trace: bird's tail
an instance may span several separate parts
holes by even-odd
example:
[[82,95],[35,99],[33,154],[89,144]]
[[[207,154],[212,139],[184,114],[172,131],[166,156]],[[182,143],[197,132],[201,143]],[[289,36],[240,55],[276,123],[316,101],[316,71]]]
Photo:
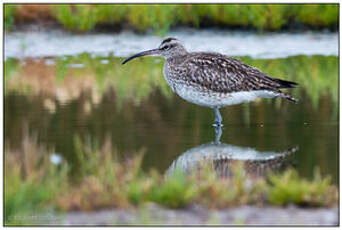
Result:
[[295,82],[285,80],[274,78],[272,78],[273,81],[279,84],[279,88],[294,88],[298,86],[299,85]]
[[284,92],[279,91],[278,94],[279,96],[288,100],[297,104],[298,103],[298,99],[297,99],[293,97],[289,94]]

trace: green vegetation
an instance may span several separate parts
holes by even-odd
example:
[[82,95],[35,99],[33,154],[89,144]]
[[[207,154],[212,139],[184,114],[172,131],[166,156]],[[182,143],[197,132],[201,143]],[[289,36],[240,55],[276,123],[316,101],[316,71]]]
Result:
[[[135,104],[139,104],[143,100],[148,97],[154,88],[159,88],[166,97],[170,97],[172,93],[162,75],[163,60],[148,57],[135,61],[134,67],[121,65],[122,58],[108,57],[108,64],[101,64],[103,58],[99,57],[93,58],[88,54],[82,54],[75,57],[57,58],[55,66],[48,66],[44,64],[44,58],[39,62],[30,62],[30,65],[22,66],[16,59],[8,59],[5,63],[6,92],[12,90],[34,94],[43,91],[51,91],[52,96],[56,97],[53,88],[60,87],[67,89],[71,87],[73,96],[76,91],[91,90],[101,95],[106,92],[110,88],[114,88],[116,95],[116,105],[120,107],[126,100],[132,100]],[[300,99],[301,89],[306,89],[306,91],[312,99],[313,105],[317,109],[319,105],[319,100],[322,95],[329,95],[332,99],[333,103],[337,106],[338,98],[338,58],[334,56],[298,56],[282,59],[252,59],[248,57],[237,57],[242,61],[257,68],[270,75],[279,78],[294,81],[299,83],[299,88],[290,92]],[[33,79],[34,77],[39,76],[46,78],[47,75],[51,81],[51,86],[47,88],[40,85],[45,79]],[[79,81],[88,78],[92,79],[91,88],[83,88]],[[84,68],[71,68],[70,64],[84,64]],[[27,91],[28,86],[31,90]],[[33,71],[35,68],[37,72]]]
[[[70,6],[66,5],[58,5],[60,6],[56,6],[56,19],[64,25],[66,29],[73,30],[86,31],[92,29],[95,25],[98,19],[98,12],[93,10],[91,6],[81,5],[75,5],[73,9]],[[73,13],[76,12],[78,13]]]
[[149,200],[172,208],[180,208],[184,207],[194,200],[198,192],[196,190],[196,186],[194,181],[190,181],[186,177],[183,172],[179,171],[175,171],[171,176],[166,177],[166,179],[162,178],[155,177],[156,179],[154,184],[150,190],[148,198]]
[[[49,155],[45,154],[48,152],[52,154],[52,150],[48,151],[42,146],[38,146],[36,138],[28,137],[23,142],[23,151],[16,153],[10,153],[6,152],[5,157],[5,169],[4,174],[5,186],[4,190],[5,208],[5,224],[27,224],[28,220],[31,223],[35,221],[40,221],[34,219],[34,215],[50,209],[48,203],[62,191],[65,187],[65,182],[67,179],[67,173],[68,169],[66,163],[60,167],[57,167],[49,162]],[[27,218],[28,216],[32,219]]]
[[330,180],[319,176],[319,171],[313,182],[298,177],[294,169],[289,169],[283,174],[270,174],[268,178],[252,178],[244,173],[244,169],[239,164],[234,168],[232,177],[226,178],[220,178],[215,173],[211,162],[203,162],[202,166],[188,174],[178,171],[164,176],[153,170],[147,173],[142,171],[141,164],[143,153],[137,154],[135,158],[123,161],[117,158],[112,148],[110,138],[100,147],[76,137],[75,139],[78,156],[84,159],[80,163],[82,173],[76,181],[68,177],[71,167],[64,161],[58,165],[54,165],[49,160],[49,156],[54,152],[38,145],[37,140],[31,137],[26,137],[22,150],[15,152],[5,150],[5,224],[33,224],[31,219],[17,218],[44,212],[48,210],[60,211],[77,210],[90,210],[113,207],[126,208],[140,206],[147,202],[154,202],[172,208],[182,208],[194,202],[212,208],[223,208],[228,206],[244,204],[262,204],[285,205],[289,204],[322,206],[337,205],[338,199],[337,187],[330,184]]
[[19,64],[17,60],[13,59],[9,59],[4,63],[6,63],[5,66],[4,71],[4,75],[5,85],[7,82],[8,77],[12,76],[16,74],[16,70],[17,71],[21,68],[17,65]]
[[[186,25],[200,27],[209,25],[227,27],[253,28],[260,31],[265,30],[273,31],[283,29],[300,27],[300,25],[314,29],[327,28],[337,30],[338,20],[338,4],[165,4],[153,5],[143,4],[135,5],[123,4],[110,5],[96,4],[89,5],[81,4],[61,4],[59,5],[51,5],[46,10],[48,14],[68,30],[82,32],[91,30],[97,25],[108,25],[115,28],[119,25],[129,24],[138,31],[144,32],[151,29],[160,34],[165,34],[171,26]],[[27,6],[25,14],[20,11],[16,11],[12,5],[5,5],[5,23],[8,29],[20,19],[20,21],[25,21],[25,15],[36,14],[38,14],[31,6]],[[39,15],[37,15],[35,20],[39,20]],[[31,20],[32,16],[26,20]]]
[[14,16],[15,12],[15,5],[9,4],[11,5],[5,5],[4,10],[4,22],[5,30],[11,30],[14,24],[15,20]]
[[330,203],[326,199],[335,199],[332,197],[324,197],[324,193],[329,194],[329,189],[330,191],[329,185],[332,178],[329,177],[322,179],[320,175],[319,171],[316,170],[314,178],[312,182],[305,180],[300,178],[296,171],[288,171],[281,175],[271,175],[270,179],[272,186],[269,192],[269,200],[272,204],[279,205],[283,205],[291,203],[302,205],[315,205],[320,206],[326,202]]

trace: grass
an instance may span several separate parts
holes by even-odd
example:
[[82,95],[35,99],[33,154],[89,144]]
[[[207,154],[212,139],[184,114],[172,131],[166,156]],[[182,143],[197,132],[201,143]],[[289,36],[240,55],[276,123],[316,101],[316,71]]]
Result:
[[[269,203],[276,205],[285,205],[291,203],[299,205],[303,205],[320,206],[325,203],[330,202],[329,199],[335,199],[334,196],[329,197],[324,195],[330,193],[329,190],[330,190],[329,186],[331,179],[330,177],[325,178],[321,178],[320,174],[318,170],[316,170],[315,174],[313,181],[308,181],[300,178],[297,172],[292,170],[286,172],[282,175],[272,175],[269,177],[271,185],[269,192]],[[332,190],[331,194],[335,193]]]
[[53,151],[38,145],[36,138],[28,137],[22,149],[16,152],[5,149],[5,225],[33,224],[31,220],[19,219],[15,217],[47,212],[47,210],[61,211],[80,210],[95,210],[105,208],[130,208],[139,207],[147,202],[153,202],[171,208],[183,208],[194,203],[197,203],[209,208],[221,208],[243,204],[260,205],[281,205],[294,204],[302,206],[324,206],[337,205],[338,199],[338,191],[336,186],[331,184],[329,178],[322,178],[317,170],[314,180],[310,181],[299,177],[294,169],[289,169],[283,173],[277,174],[270,174],[265,178],[251,178],[245,174],[241,165],[236,166],[232,177],[226,178],[220,178],[214,173],[211,162],[203,162],[202,166],[188,174],[179,170],[167,175],[163,175],[153,170],[147,172],[141,171],[142,152],[131,159],[119,160],[111,146],[109,140],[100,147],[86,142],[76,136],[75,140],[79,156],[87,160],[81,161],[79,167],[84,168],[83,172],[76,181],[70,178],[71,167],[65,160],[59,165],[54,165],[48,160],[50,155]]
[[170,176],[164,178],[156,176],[154,185],[151,188],[148,195],[148,200],[172,208],[181,208],[185,207],[195,199],[198,194],[198,192],[194,181],[188,180],[183,172],[177,171]]
[[[61,4],[63,5],[56,6],[55,13],[56,18],[59,22],[63,24],[66,29],[71,30],[75,29],[79,31],[86,31],[92,29],[95,25],[98,18],[98,16],[99,12],[93,10],[93,7],[85,5],[76,5],[73,7],[69,7],[71,6],[67,5]],[[76,13],[73,12],[78,12]]]
[[35,137],[27,137],[23,142],[23,150],[15,153],[5,153],[5,166],[4,177],[5,181],[4,196],[5,202],[4,206],[5,216],[5,223],[10,224],[27,224],[28,221],[34,222],[34,219],[25,220],[25,216],[29,216],[49,210],[51,210],[49,204],[65,187],[64,182],[67,178],[68,165],[64,164],[58,167],[49,162],[49,153],[53,152],[46,149],[42,146],[38,146],[37,141]]
[[4,26],[7,31],[12,29],[15,22],[15,16],[14,18],[15,12],[15,7],[17,6],[10,4],[12,5],[6,5],[4,8]]
[[70,4],[48,5],[51,7],[45,7],[43,12],[40,10],[35,10],[39,6],[7,4],[5,7],[5,21],[6,29],[11,29],[17,22],[46,20],[47,15],[68,30],[78,32],[83,32],[88,31],[99,25],[104,25],[114,28],[127,24],[134,28],[136,31],[145,32],[151,29],[159,34],[164,34],[172,27],[179,25],[187,25],[197,27],[212,26],[250,28],[260,31],[275,31],[288,28],[305,28],[317,29],[328,28],[336,31],[338,24],[338,4],[164,4],[154,5],[142,4],[136,5],[122,4],[110,5],[96,4]]

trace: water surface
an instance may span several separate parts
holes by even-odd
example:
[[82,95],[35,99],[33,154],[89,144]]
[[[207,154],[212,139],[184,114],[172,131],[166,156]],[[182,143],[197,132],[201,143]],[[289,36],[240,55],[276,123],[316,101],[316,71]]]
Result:
[[[75,56],[69,56],[19,59],[8,58],[5,65],[5,142],[7,151],[16,151],[23,147],[23,140],[29,136],[37,136],[38,144],[49,146],[52,152],[59,154],[72,166],[72,175],[78,175],[78,160],[76,152],[75,137],[79,137],[86,142],[100,147],[109,140],[111,147],[116,150],[122,160],[142,151],[145,153],[143,163],[144,169],[156,168],[161,172],[165,172],[177,158],[188,151],[204,144],[211,143],[215,138],[215,132],[212,126],[214,114],[211,109],[188,103],[171,92],[162,75],[162,60],[154,58],[139,59],[125,66],[120,65],[122,58],[96,56],[86,53]],[[299,99],[299,105],[280,99],[265,99],[246,104],[232,106],[221,109],[224,126],[222,132],[221,143],[243,149],[250,148],[262,153],[284,151],[298,146],[297,151],[289,156],[291,164],[303,176],[311,178],[316,167],[325,175],[331,175],[335,184],[338,180],[338,59],[334,56],[296,56],[296,57],[272,59],[254,59],[247,57],[237,57],[248,64],[253,65],[272,76],[298,82],[300,87],[289,92]]]
[[[191,51],[212,51],[222,53],[231,56],[249,56],[255,58],[281,58],[298,55],[338,55],[338,33],[334,32],[316,32],[310,31],[298,33],[280,32],[270,33],[272,32],[257,33],[245,31],[238,31],[211,29],[202,30],[187,28],[178,28],[169,32],[163,37],[175,37],[179,39],[184,43],[185,47]],[[4,41],[5,47],[4,51],[6,59],[12,57],[16,58],[76,55],[86,52],[90,53],[95,56],[106,56],[113,55],[119,57],[124,57],[140,51],[155,48],[160,44],[162,38],[152,34],[145,34],[141,35],[126,31],[119,33],[100,33],[74,34],[66,32],[62,30],[48,30],[40,29],[35,31],[31,29],[30,31],[19,31],[7,33]]]

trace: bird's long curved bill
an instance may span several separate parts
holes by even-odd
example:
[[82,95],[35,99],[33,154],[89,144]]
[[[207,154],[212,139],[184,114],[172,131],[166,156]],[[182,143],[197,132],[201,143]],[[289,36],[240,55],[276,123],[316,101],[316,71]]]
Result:
[[122,62],[122,64],[124,64],[133,59],[139,57],[149,55],[154,55],[159,53],[159,49],[151,49],[153,50],[149,50],[141,52],[129,57]]

